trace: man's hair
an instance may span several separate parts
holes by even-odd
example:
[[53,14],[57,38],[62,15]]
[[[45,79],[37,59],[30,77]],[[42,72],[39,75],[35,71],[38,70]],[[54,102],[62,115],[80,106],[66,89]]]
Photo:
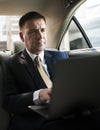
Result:
[[45,17],[41,14],[35,11],[31,11],[27,13],[22,16],[19,21],[19,28],[22,29],[25,24],[28,20],[37,19],[43,19],[46,23],[46,21]]

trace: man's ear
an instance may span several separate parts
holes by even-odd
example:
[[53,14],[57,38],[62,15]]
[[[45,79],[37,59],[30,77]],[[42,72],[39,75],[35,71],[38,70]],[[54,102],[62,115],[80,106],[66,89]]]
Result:
[[24,42],[23,33],[21,32],[19,32],[20,40],[21,38],[22,42]]

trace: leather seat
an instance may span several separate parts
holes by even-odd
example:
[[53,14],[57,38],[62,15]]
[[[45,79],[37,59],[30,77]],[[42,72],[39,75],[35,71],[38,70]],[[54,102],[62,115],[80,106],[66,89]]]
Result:
[[6,59],[10,56],[10,55],[9,51],[8,53],[2,52],[0,52],[0,130],[7,130],[7,129],[9,122],[10,118],[8,113],[5,111],[4,110],[2,106],[2,100],[3,102],[2,98],[3,98],[2,93],[3,89],[2,91],[3,88],[4,78],[3,74],[5,73],[3,73],[5,68],[5,64],[4,63]]

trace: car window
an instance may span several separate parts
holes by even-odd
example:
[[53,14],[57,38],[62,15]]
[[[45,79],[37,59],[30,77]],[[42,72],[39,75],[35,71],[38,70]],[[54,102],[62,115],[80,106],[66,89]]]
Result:
[[[66,33],[67,34],[65,34],[60,47],[60,50],[73,50],[78,49],[89,48],[89,44],[88,46],[87,41],[86,39],[88,39],[83,36],[84,35],[85,35],[81,27],[80,25],[80,27],[73,21],[75,20],[72,20]],[[82,32],[80,31],[82,30]]]
[[100,8],[100,0],[90,1],[92,0],[87,0],[79,9],[75,15],[78,20],[84,29],[87,35],[88,36],[91,43],[93,47],[100,47],[100,34],[99,36],[100,32],[100,12],[99,14]]
[[60,50],[71,50],[87,48],[96,47],[100,47],[100,35],[99,37],[100,29],[100,16],[98,12],[99,12],[100,8],[100,1],[98,0],[92,1],[91,3],[91,0],[88,0],[82,4],[76,12],[75,15],[75,19],[78,21],[76,21],[72,19],[72,20],[67,31],[64,36],[60,46]]
[[13,46],[13,42],[16,41],[20,41],[19,34],[18,36],[19,31],[18,26],[18,21],[20,17],[18,16],[11,16],[1,15],[0,18],[0,50],[4,50],[2,51],[6,50],[10,50],[9,47],[12,48]]

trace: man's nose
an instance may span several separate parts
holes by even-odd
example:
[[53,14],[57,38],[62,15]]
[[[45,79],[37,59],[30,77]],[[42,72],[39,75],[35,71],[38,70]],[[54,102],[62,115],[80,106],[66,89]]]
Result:
[[40,38],[44,37],[43,36],[42,32],[40,31],[38,31],[37,37]]

